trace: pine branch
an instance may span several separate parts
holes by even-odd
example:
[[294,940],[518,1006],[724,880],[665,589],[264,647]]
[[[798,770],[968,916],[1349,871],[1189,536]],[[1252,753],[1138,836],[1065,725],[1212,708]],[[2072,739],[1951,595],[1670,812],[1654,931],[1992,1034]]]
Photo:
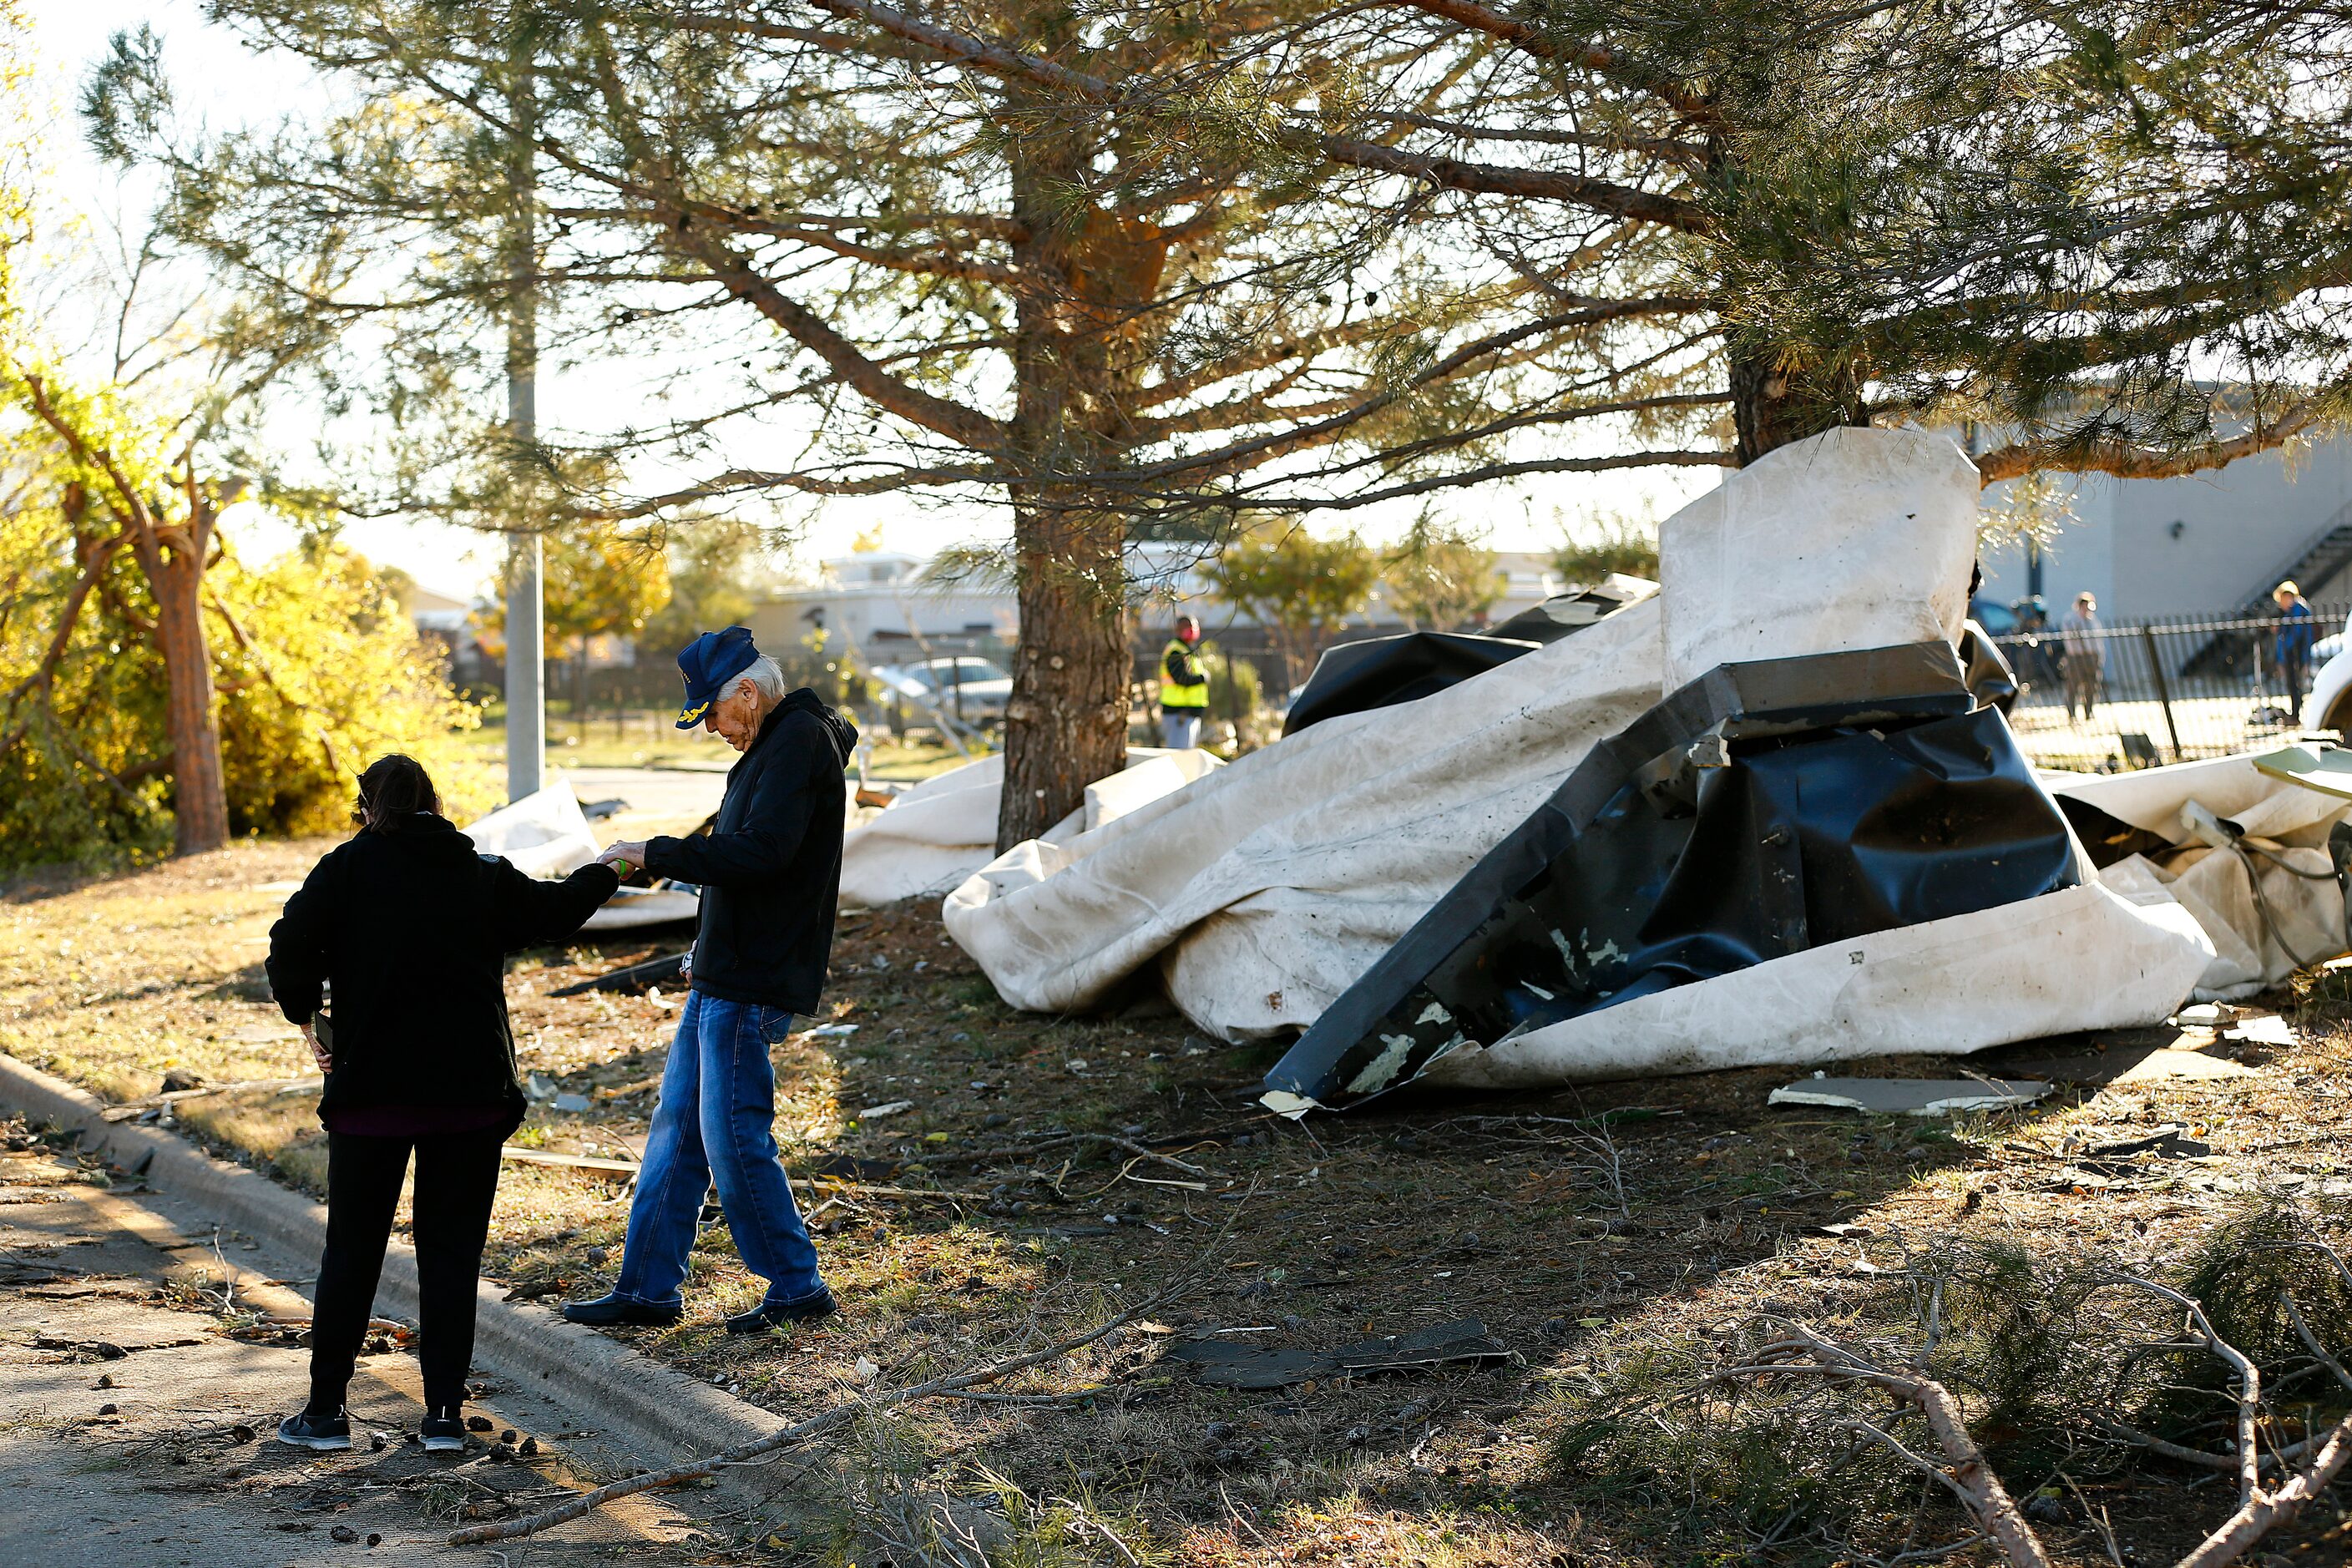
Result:
[[1326,135],[1300,139],[1331,163],[1423,180],[1438,186],[1470,193],[1570,203],[1591,210],[1694,234],[1708,233],[1715,226],[1702,207],[1685,200],[1569,173],[1463,161],[1421,154],[1351,138]]
[[2121,479],[2174,478],[2217,468],[2241,458],[2274,449],[2322,424],[2328,416],[2321,402],[2315,397],[2294,404],[2282,415],[2256,421],[2252,428],[2237,437],[2178,449],[2158,448],[2122,439],[2066,437],[2013,443],[1975,458],[1982,487],[2043,470],[2100,473]]

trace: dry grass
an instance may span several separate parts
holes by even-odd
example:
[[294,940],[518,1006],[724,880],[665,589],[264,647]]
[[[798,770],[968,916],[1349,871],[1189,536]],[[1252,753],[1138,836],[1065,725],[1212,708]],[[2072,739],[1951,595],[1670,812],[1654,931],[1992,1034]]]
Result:
[[[778,1411],[812,1413],[860,1385],[861,1359],[888,1385],[1044,1342],[1197,1270],[1204,1278],[1151,1315],[1171,1328],[1273,1326],[1244,1340],[1326,1345],[1475,1314],[1523,1359],[1513,1366],[1246,1394],[1209,1389],[1154,1362],[1170,1335],[1137,1335],[1018,1388],[1094,1396],[1053,1406],[947,1402],[906,1415],[915,1488],[969,1493],[1000,1481],[1033,1499],[1088,1498],[1138,1528],[1137,1551],[1176,1563],[1415,1563],[1827,1562],[1818,1546],[1759,1537],[1705,1510],[1664,1510],[1562,1449],[1561,1381],[1635,1346],[1707,1342],[1777,1301],[1834,1316],[1883,1287],[1897,1234],[2050,1258],[2187,1258],[2259,1188],[2341,1209],[2352,1170],[2346,998],[2333,981],[2312,994],[2296,1047],[2245,1054],[2258,1077],[2069,1091],[2030,1111],[1928,1123],[1764,1104],[1787,1072],[1735,1073],[1509,1097],[1403,1100],[1296,1128],[1260,1112],[1250,1094],[1272,1053],[1208,1047],[1169,1016],[1057,1021],[1008,1011],[923,908],[845,918],[826,1020],[856,1025],[854,1036],[780,1046],[778,1133],[793,1175],[845,1181],[808,1207],[844,1314],[817,1328],[730,1339],[719,1320],[758,1294],[716,1224],[696,1251],[683,1323],[630,1336],[646,1351]],[[258,885],[300,875],[319,846],[254,846],[0,907],[0,1047],[117,1098],[150,1092],[175,1063],[215,1079],[289,1076],[300,1047],[240,1037],[273,1021],[254,969],[278,899]],[[523,1065],[593,1099],[588,1114],[534,1113],[521,1142],[604,1154],[644,1133],[676,999],[547,994],[653,949],[615,945],[526,955],[511,967],[510,994]],[[529,1295],[594,1293],[615,1268],[626,1207],[621,1185],[593,1174],[509,1166],[494,1226],[492,1273]],[[2195,1537],[2225,1500],[2189,1473],[2145,1463],[2087,1483],[2147,1559]],[[186,1100],[183,1121],[307,1176],[307,1095]],[[785,1554],[838,1554],[839,1498],[803,1482],[754,1525]],[[2062,1150],[2120,1141],[2175,1121],[2214,1147],[2210,1158],[2087,1160]],[[2346,1550],[2336,1513],[2323,1510],[2266,1548],[2308,1563]],[[1129,1137],[1203,1170],[1194,1176],[1102,1142],[1050,1142],[1055,1130]],[[856,1183],[940,1190],[922,1201],[863,1193]],[[2077,1539],[2052,1544],[2066,1561],[2107,1561]],[[861,1123],[861,1109],[902,1099],[914,1110]],[[1898,1073],[1949,1074],[1952,1063],[1878,1063]],[[1911,1489],[1884,1506],[1917,1511]]]

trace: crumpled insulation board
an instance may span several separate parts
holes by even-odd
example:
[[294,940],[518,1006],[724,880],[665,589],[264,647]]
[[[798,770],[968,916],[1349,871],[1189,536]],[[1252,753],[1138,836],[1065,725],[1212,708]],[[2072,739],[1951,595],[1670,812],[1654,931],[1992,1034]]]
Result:
[[[2005,721],[1950,690],[1976,529],[1977,473],[1948,437],[1915,430],[1841,429],[1773,452],[1671,518],[1662,531],[1662,592],[1580,631],[1413,702],[1328,719],[1090,834],[1015,847],[949,895],[945,923],[1011,1004],[1042,1011],[1100,1005],[1155,966],[1172,1000],[1195,1024],[1227,1039],[1276,1037],[1312,1027],[1490,854],[1529,822],[1601,747],[1626,735],[1670,693],[1706,685],[1721,667],[1801,667],[1839,654],[1916,663],[1932,643],[1942,685],[1895,684],[1913,702],[1873,737],[1857,722],[1835,738],[1898,799],[1941,770],[2021,824],[2025,859],[1943,903],[1933,889],[1876,883],[1869,913],[1807,897],[1803,933],[1776,928],[1766,903],[1742,914],[1745,953],[1717,948],[1696,921],[1635,994],[1591,1010],[1515,1016],[1413,1063],[1430,1081],[1500,1086],[1903,1052],[1955,1053],[2056,1032],[2152,1022],[2177,1007],[2215,958],[2215,947],[2178,900],[2105,884],[2004,742]],[[1729,833],[1773,793],[1758,773],[1707,831]],[[1763,898],[1772,854],[1741,862],[1743,897]],[[1329,1078],[1300,1071],[1287,1091],[1299,1110]],[[1844,873],[1808,864],[1808,876],[1853,876],[1865,847],[1853,846]],[[1690,859],[1694,896],[1706,890],[1703,853]],[[1719,737],[1756,756],[1763,735]],[[1612,763],[1635,772],[1670,746]]]

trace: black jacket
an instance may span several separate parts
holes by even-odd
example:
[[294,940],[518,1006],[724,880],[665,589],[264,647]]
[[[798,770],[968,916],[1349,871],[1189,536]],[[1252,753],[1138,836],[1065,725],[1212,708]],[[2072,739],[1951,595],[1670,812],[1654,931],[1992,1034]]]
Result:
[[363,831],[322,858],[272,928],[267,972],[277,1002],[289,1022],[307,1023],[321,1006],[323,984],[331,984],[332,1059],[320,1112],[375,1106],[509,1107],[519,1119],[522,1110],[503,989],[505,953],[572,933],[618,887],[613,867],[592,863],[560,883],[535,881],[501,858],[478,854],[472,842],[440,816],[419,814],[394,834]]
[[837,898],[845,801],[844,770],[856,743],[856,728],[804,688],[792,692],[769,714],[757,739],[730,772],[717,823],[706,837],[652,838],[646,850],[647,872],[702,887],[700,922],[692,962],[691,988],[720,1000],[766,1005],[805,1016],[815,1010],[825,977]]

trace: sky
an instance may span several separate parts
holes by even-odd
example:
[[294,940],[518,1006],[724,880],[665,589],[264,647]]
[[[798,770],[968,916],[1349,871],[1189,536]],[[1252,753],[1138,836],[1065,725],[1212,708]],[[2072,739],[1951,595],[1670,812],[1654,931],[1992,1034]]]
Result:
[[[144,192],[89,155],[70,114],[76,86],[115,32],[146,24],[161,34],[181,105],[215,128],[276,118],[289,110],[326,101],[331,90],[298,61],[253,55],[228,31],[206,24],[194,0],[30,0],[28,8],[58,116],[47,141],[53,195],[84,212],[120,208],[134,216]],[[1661,469],[1539,478],[1520,486],[1488,486],[1448,499],[1455,519],[1482,531],[1493,549],[1549,551],[1561,541],[1563,517],[1655,521],[1718,481],[1720,469]],[[1002,512],[918,503],[885,498],[826,503],[814,510],[789,562],[803,566],[848,552],[854,539],[874,530],[886,548],[924,554],[974,542],[974,533],[1006,528]],[[343,541],[373,560],[399,567],[426,587],[462,598],[484,591],[495,576],[501,547],[476,532],[430,521],[357,520],[345,526]],[[223,526],[242,553],[259,560],[291,542],[292,531],[251,505],[226,516]],[[1402,505],[1307,519],[1317,534],[1351,529],[1375,542],[1393,539],[1413,521],[1414,508]],[[86,335],[91,323],[58,322],[61,340]],[[542,403],[561,400],[562,387],[542,387]]]

